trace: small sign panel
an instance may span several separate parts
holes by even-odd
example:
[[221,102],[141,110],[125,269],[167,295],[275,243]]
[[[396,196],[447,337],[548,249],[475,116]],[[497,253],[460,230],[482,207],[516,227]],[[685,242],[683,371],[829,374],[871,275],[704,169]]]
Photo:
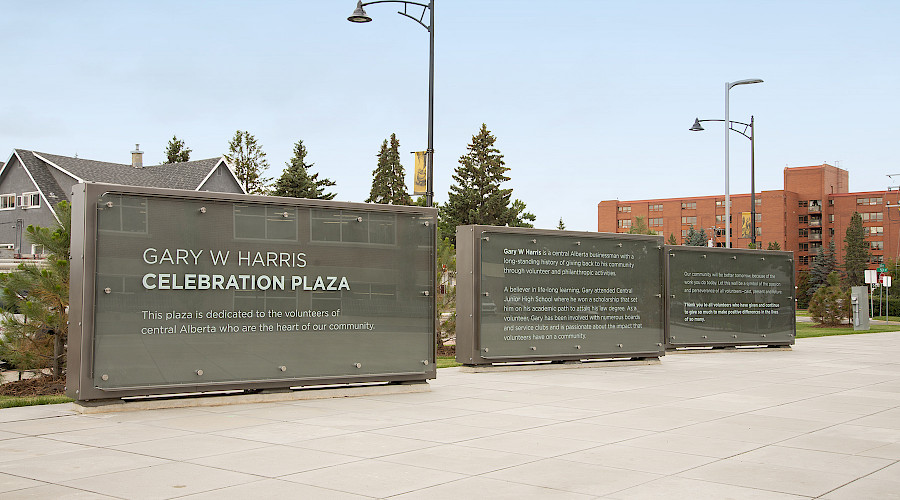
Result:
[[795,331],[794,270],[791,252],[729,249],[712,249],[700,247],[666,246],[668,312],[668,344],[673,347],[686,346],[747,345],[754,344],[784,345],[793,344]]

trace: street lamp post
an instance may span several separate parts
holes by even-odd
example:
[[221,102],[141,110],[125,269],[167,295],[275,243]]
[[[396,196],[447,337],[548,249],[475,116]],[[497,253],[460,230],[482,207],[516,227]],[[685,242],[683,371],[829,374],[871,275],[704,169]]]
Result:
[[[726,133],[729,130],[739,133],[750,140],[751,149],[751,241],[756,247],[756,225],[755,221],[756,217],[755,188],[755,161],[754,118],[752,115],[749,124],[736,121],[729,121]],[[726,180],[726,247],[730,247],[730,240],[728,231],[730,228],[730,212],[727,206],[729,193]],[[710,119],[701,120],[697,117],[692,127],[688,130],[695,131],[702,131],[705,129],[699,124],[702,122],[723,122],[726,120]],[[726,169],[726,179],[728,178]]]
[[[359,0],[357,6],[352,15],[347,18],[349,22],[362,23],[369,22],[373,19],[366,14],[364,7],[369,5],[381,3],[398,3],[403,4],[403,11],[397,13],[415,21],[429,32],[429,92],[426,161],[426,206],[433,207],[433,120],[434,98],[434,0],[430,1],[426,4],[412,1],[398,0],[377,0],[364,3]],[[411,5],[422,7],[422,15],[416,17],[407,13],[407,7]],[[423,22],[427,10],[429,14],[429,21],[427,25]]]
[[[729,181],[729,137],[728,128],[726,128],[725,135],[725,210],[726,220],[730,220],[730,204]],[[729,112],[729,95],[731,88],[740,85],[762,83],[763,79],[745,79],[734,82],[725,82],[725,122],[730,125]],[[731,248],[730,241],[730,230],[731,226],[729,221],[728,227],[729,231],[726,231],[726,248]]]

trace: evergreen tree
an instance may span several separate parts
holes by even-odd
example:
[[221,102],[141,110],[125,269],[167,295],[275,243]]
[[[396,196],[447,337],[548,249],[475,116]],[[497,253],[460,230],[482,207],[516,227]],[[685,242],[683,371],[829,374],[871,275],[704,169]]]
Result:
[[773,250],[778,251],[776,250],[781,250],[780,244],[777,242],[773,241],[768,244],[768,246],[767,250]]
[[511,178],[505,174],[511,169],[505,166],[503,156],[495,146],[496,139],[483,123],[480,130],[473,138],[467,148],[468,152],[459,158],[459,165],[452,176],[455,183],[451,185],[448,202],[440,208],[440,227],[443,234],[451,236],[455,244],[455,227],[461,225],[474,224],[521,227],[534,227],[528,221],[534,221],[536,216],[527,212],[525,203],[518,199],[512,200],[512,189],[504,189],[500,186]]
[[691,246],[708,246],[708,239],[705,233],[705,230],[701,228],[699,231],[695,230],[692,224],[685,239],[684,245]]
[[400,162],[399,143],[393,132],[390,137],[390,144],[387,139],[382,143],[380,151],[377,155],[378,161],[376,168],[373,172],[372,184],[369,197],[364,201],[383,204],[402,205],[412,205],[413,203],[405,185],[405,171]]
[[186,147],[183,141],[179,140],[174,134],[173,137],[168,143],[167,148],[165,153],[166,157],[166,163],[168,164],[180,162],[185,162],[189,161],[191,149]]
[[811,297],[821,287],[827,285],[829,275],[833,272],[837,271],[838,266],[835,254],[835,246],[833,240],[830,240],[828,247],[818,247],[816,258],[810,267],[809,276],[809,287],[807,294]]
[[677,241],[674,235],[674,233],[670,233],[670,235],[666,242],[666,244],[671,245],[677,245]]
[[225,157],[245,191],[249,194],[266,194],[268,190],[268,184],[272,179],[261,177],[269,165],[264,152],[254,136],[247,131],[236,130],[235,135],[229,143],[229,153]]
[[559,220],[558,227],[557,225],[557,230],[565,230],[566,228],[566,227],[562,218],[562,216]]
[[839,276],[836,271],[828,275],[825,285],[820,287],[813,295],[809,305],[809,313],[815,322],[824,326],[836,326],[842,324],[844,319],[848,316],[850,301],[850,292],[849,288],[840,287]]
[[809,271],[799,271],[796,284],[797,288],[796,300],[797,298],[797,307],[800,309],[807,309],[812,295],[809,291]]
[[852,217],[846,231],[844,242],[844,269],[848,286],[860,286],[865,285],[864,272],[867,268],[870,255],[867,242],[865,239],[866,235],[860,214],[855,212]]
[[331,200],[335,197],[335,193],[326,193],[325,188],[335,185],[335,182],[327,178],[319,179],[317,173],[310,175],[310,169],[314,164],[305,162],[307,150],[302,141],[298,140],[293,147],[294,155],[286,164],[286,168],[279,179],[275,183],[272,195],[298,198],[319,199]]
[[40,268],[33,263],[20,264],[18,270],[0,276],[0,290],[5,308],[2,319],[3,334],[0,338],[0,358],[10,362],[20,369],[50,368],[54,377],[62,377],[68,328],[69,282],[71,227],[71,205],[64,201],[57,204],[56,211],[59,221],[55,228],[28,226],[26,230],[26,239],[37,245],[42,245],[48,255],[46,268]]

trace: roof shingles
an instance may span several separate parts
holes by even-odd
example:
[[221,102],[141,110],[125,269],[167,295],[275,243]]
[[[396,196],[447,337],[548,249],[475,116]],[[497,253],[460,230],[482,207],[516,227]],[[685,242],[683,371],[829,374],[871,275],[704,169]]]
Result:
[[138,186],[156,187],[191,190],[195,190],[222,158],[213,158],[186,162],[149,166],[141,168],[136,168],[129,164],[121,164],[82,159],[37,152],[35,154],[56,166],[85,181]]

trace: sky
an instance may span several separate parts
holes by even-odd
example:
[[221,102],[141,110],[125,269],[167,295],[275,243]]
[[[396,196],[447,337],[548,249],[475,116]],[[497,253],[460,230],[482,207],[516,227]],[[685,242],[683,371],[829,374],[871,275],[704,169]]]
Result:
[[[724,194],[724,124],[707,123],[703,132],[688,131],[694,119],[724,119],[725,82],[758,77],[765,82],[731,89],[730,119],[746,122],[754,115],[757,191],[783,189],[783,168],[829,163],[850,171],[850,191],[878,191],[900,183],[900,154],[900,1],[631,1],[435,0],[435,202],[446,203],[454,169],[483,123],[494,135],[512,179],[504,185],[537,216],[536,228],[556,228],[561,218],[568,230],[596,231],[599,201],[718,195]],[[167,142],[176,134],[192,151],[192,160],[221,156],[237,129],[255,135],[270,160],[269,177],[279,177],[297,139],[304,142],[313,171],[336,182],[337,201],[363,202],[368,196],[380,144],[396,132],[411,190],[414,151],[427,145],[428,32],[414,21],[397,14],[399,4],[368,5],[371,24],[348,23],[354,0],[30,1],[0,0],[0,62],[0,162],[16,148],[129,164],[131,150],[139,142],[146,164],[162,163]],[[731,132],[730,193],[750,193],[750,141]]]

